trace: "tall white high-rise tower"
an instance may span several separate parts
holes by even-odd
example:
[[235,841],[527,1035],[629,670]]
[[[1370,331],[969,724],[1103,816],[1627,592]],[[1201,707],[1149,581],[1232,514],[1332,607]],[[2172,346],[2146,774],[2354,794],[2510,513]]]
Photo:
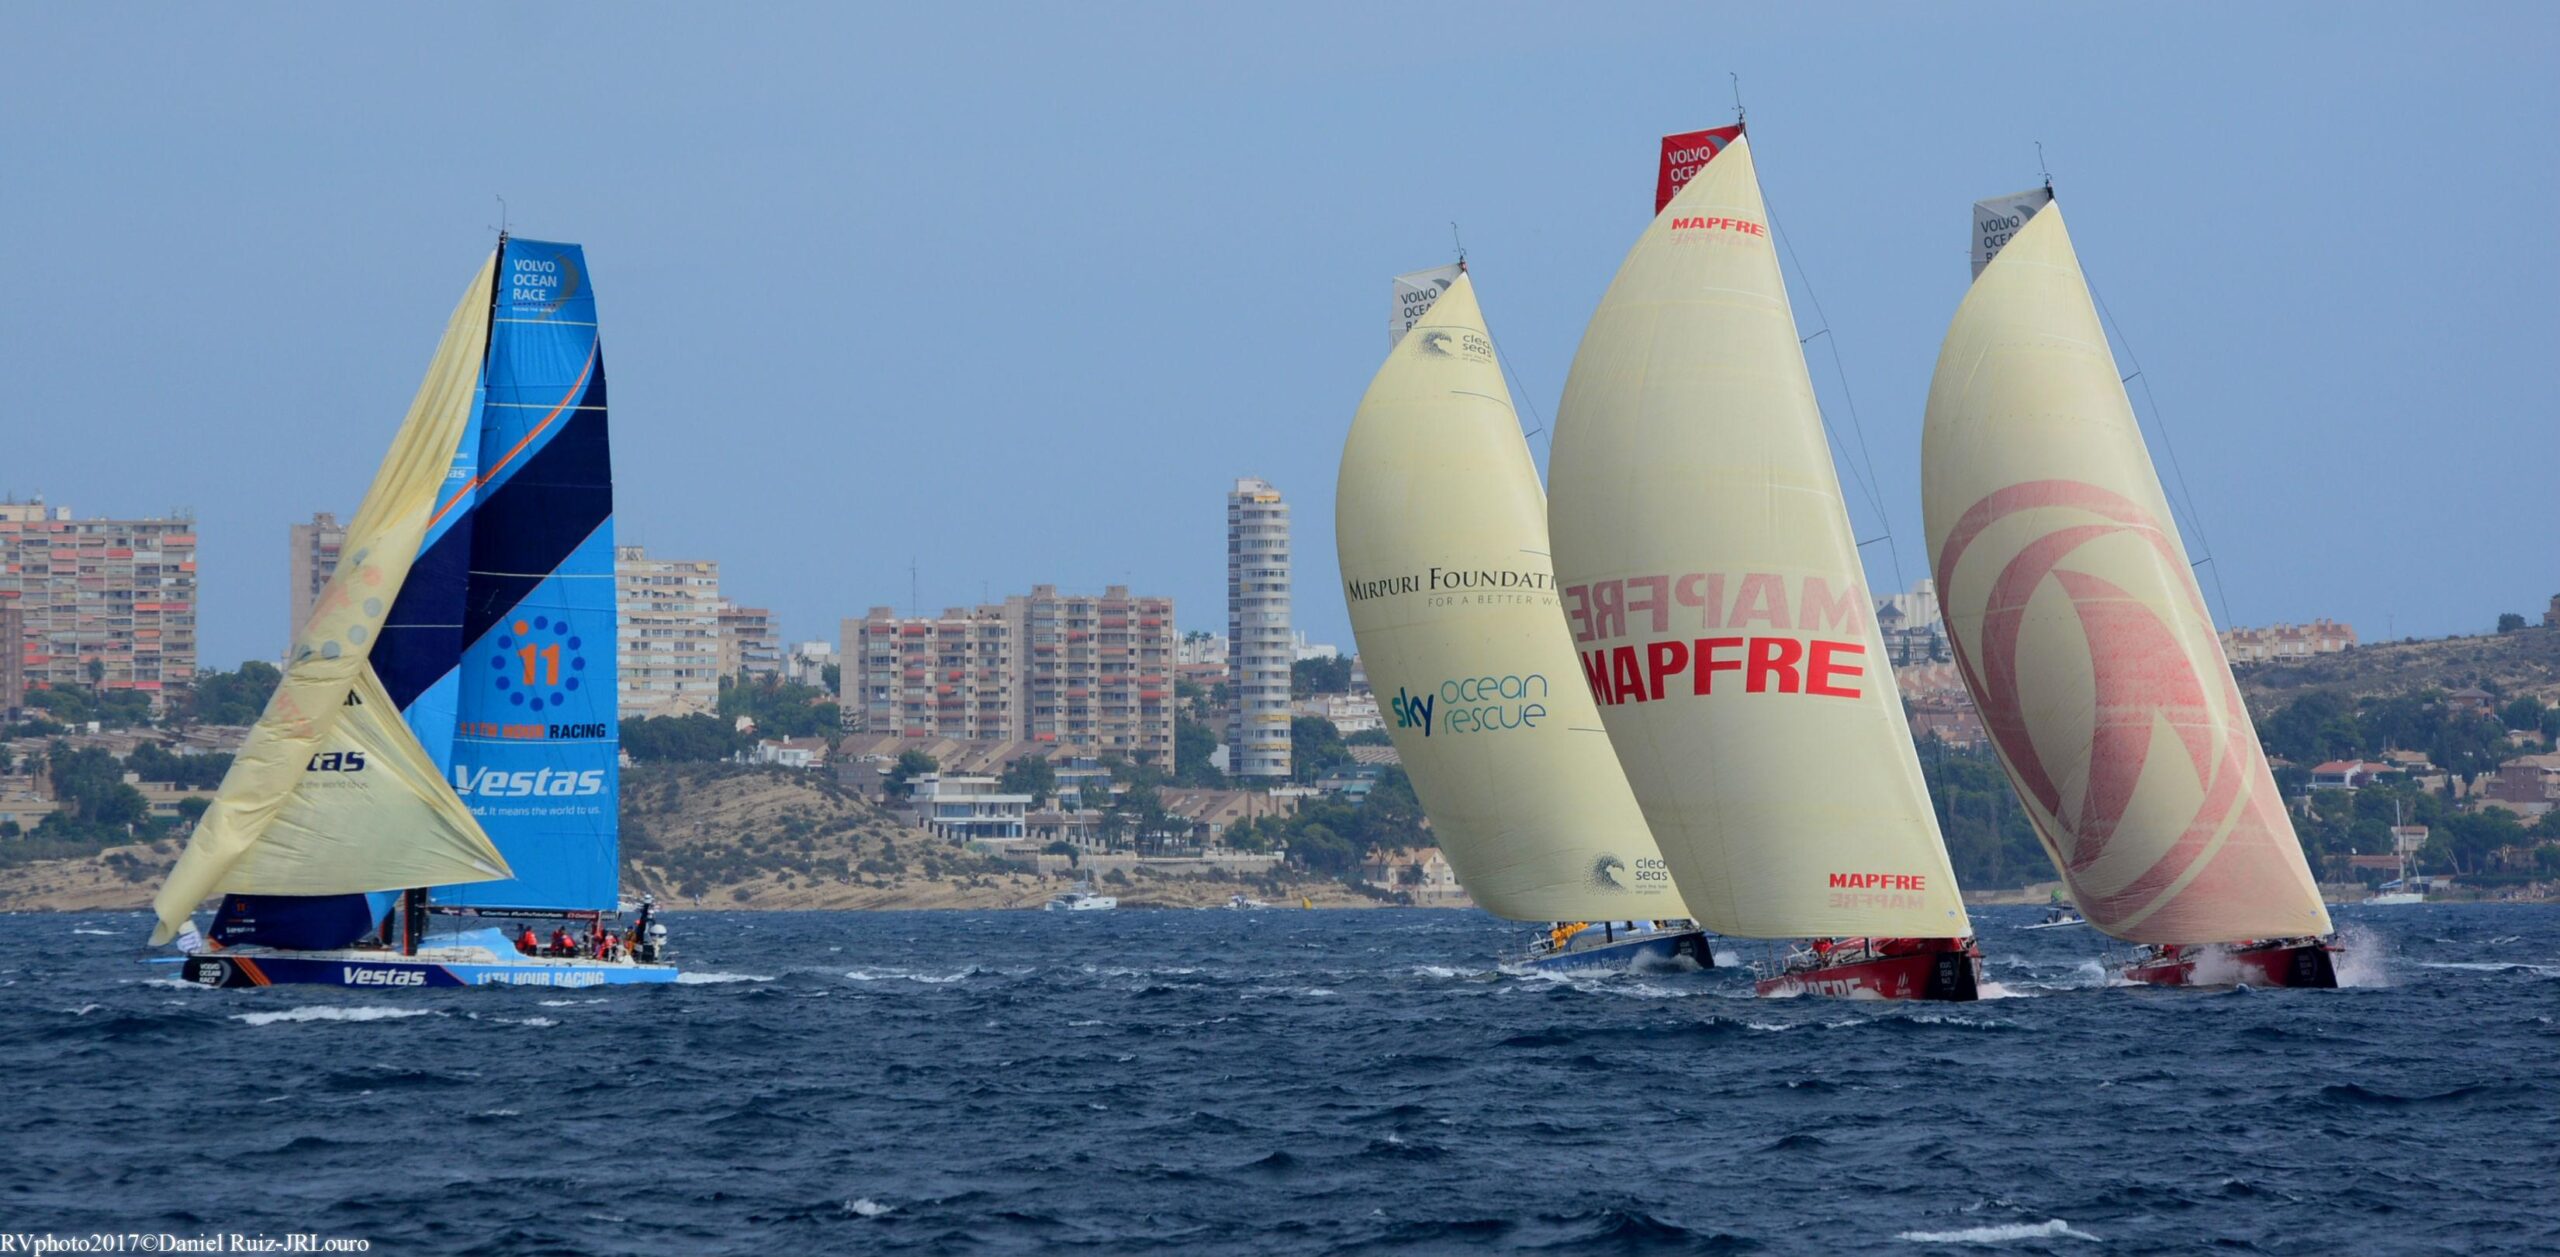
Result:
[[1293,648],[1290,612],[1290,571],[1289,508],[1275,487],[1256,477],[1237,480],[1227,498],[1229,671],[1234,714],[1229,729],[1229,769],[1239,778],[1287,778],[1291,772],[1290,707]]

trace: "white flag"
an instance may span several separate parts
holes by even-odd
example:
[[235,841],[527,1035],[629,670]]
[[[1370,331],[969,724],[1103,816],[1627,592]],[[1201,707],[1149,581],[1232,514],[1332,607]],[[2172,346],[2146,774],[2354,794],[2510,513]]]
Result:
[[1973,208],[1972,274],[1977,278],[1992,259],[2038,210],[2054,200],[2050,188],[2041,187],[2023,192],[1976,202]]
[[1397,344],[1431,306],[1455,281],[1462,272],[1462,265],[1453,264],[1399,275],[1393,278],[1390,323],[1390,345]]

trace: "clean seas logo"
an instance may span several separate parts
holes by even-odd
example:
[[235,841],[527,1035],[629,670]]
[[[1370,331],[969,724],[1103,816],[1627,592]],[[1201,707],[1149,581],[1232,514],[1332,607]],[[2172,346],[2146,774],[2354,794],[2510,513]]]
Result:
[[486,661],[495,674],[495,688],[507,695],[510,705],[533,712],[563,706],[583,686],[587,660],[582,653],[583,639],[574,632],[569,621],[537,614],[529,619],[516,619],[509,627],[512,632],[498,636]]
[[1423,353],[1428,356],[1455,358],[1487,363],[1493,362],[1493,350],[1487,337],[1470,332],[1433,328],[1425,328],[1416,332]]
[[547,258],[510,256],[506,281],[509,287],[510,304],[520,310],[532,309],[540,318],[548,318],[577,296],[582,286],[582,276],[573,256],[562,254]]
[[1591,869],[1591,883],[1595,889],[1624,893],[1651,892],[1667,889],[1671,882],[1666,863],[1658,858],[1639,858],[1631,868],[1628,862],[1613,854],[1604,853],[1595,860]]

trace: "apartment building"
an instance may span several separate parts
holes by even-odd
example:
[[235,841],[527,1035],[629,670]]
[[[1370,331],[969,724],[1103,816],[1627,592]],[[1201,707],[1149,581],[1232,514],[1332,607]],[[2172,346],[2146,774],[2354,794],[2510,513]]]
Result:
[[2357,635],[2351,626],[2324,618],[2305,625],[2277,624],[2261,628],[2237,627],[2225,630],[2220,635],[2228,661],[2238,663],[2293,658],[2344,651],[2358,645]]
[[1055,586],[1043,585],[999,603],[946,610],[938,616],[901,618],[885,606],[843,624],[842,702],[848,724],[858,731],[904,737],[1036,742],[1122,755],[1133,762],[1169,766],[1173,760],[1173,664],[1176,647],[1171,598],[1133,596],[1125,586],[1111,586],[1099,595],[1062,594]]
[[1121,754],[1134,763],[1171,767],[1174,759],[1173,670],[1177,646],[1171,598],[1132,596],[1126,586],[1110,586],[1100,596],[1060,594],[1054,586],[1040,585],[1028,597],[1008,597],[1005,611],[1021,625],[1023,739]]
[[19,683],[25,688],[86,685],[146,692],[158,703],[168,690],[191,685],[197,668],[196,524],[191,517],[132,519],[75,519],[69,507],[48,507],[41,501],[0,503],[0,605],[16,611],[16,634],[9,644],[19,663]]
[[24,706],[24,651],[21,613],[13,603],[0,603],[0,715]]
[[1021,626],[1007,618],[1004,607],[949,608],[938,616],[899,618],[890,607],[872,607],[864,618],[843,621],[840,705],[850,729],[909,738],[956,738],[972,740],[1016,740],[1021,723],[1014,649]]
[[732,606],[724,602],[718,613],[720,657],[719,676],[779,677],[783,671],[783,651],[779,626],[768,609]]
[[616,547],[620,713],[623,720],[715,712],[717,705],[723,655],[718,561],[653,559],[639,546]]
[[1290,715],[1291,667],[1295,656],[1290,613],[1291,571],[1289,507],[1275,487],[1258,478],[1241,478],[1227,495],[1229,664],[1233,705],[1228,738],[1230,772],[1246,778],[1286,778],[1290,773]]
[[289,525],[288,553],[289,567],[289,605],[288,628],[282,653],[289,656],[292,643],[298,642],[310,613],[338,566],[347,532],[332,512],[315,513],[309,523]]

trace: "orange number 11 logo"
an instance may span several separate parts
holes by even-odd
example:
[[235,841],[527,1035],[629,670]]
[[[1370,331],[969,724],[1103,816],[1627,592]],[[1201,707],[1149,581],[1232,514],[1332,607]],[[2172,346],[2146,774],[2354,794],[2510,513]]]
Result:
[[[559,659],[560,647],[556,644],[537,647],[529,644],[516,652],[524,666],[524,684],[530,687],[538,684],[556,686],[559,682]],[[545,675],[537,681],[537,659],[543,664]]]

